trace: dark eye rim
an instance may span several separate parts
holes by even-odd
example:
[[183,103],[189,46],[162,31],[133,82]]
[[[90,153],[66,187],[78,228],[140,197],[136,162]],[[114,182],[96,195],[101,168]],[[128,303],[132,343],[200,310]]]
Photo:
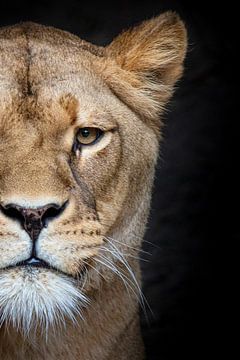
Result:
[[[73,147],[73,151],[76,152],[76,150],[80,150],[83,147],[91,146],[95,144],[101,139],[104,134],[104,131],[98,128],[94,127],[81,127],[83,128],[78,128],[75,134]],[[77,136],[82,129],[93,129],[97,130],[97,135],[96,139],[92,142],[88,144],[84,144],[78,141]]]

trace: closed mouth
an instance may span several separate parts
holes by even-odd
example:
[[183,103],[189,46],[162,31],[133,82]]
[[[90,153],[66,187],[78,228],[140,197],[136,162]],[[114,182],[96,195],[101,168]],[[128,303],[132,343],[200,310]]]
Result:
[[35,257],[32,257],[20,262],[19,262],[14,265],[12,265],[8,266],[1,270],[6,270],[16,268],[24,268],[29,270],[34,268],[39,269],[46,269],[54,271],[58,273],[61,273],[65,275],[65,276],[72,277],[74,277],[52,266],[43,260]]
[[33,257],[23,261],[19,262],[15,265],[16,267],[21,266],[35,267],[40,268],[45,268],[50,269],[57,270],[49,265],[48,263],[43,260],[39,259],[35,257]]
[[25,260],[17,263],[18,264],[8,266],[3,269],[4,270],[12,269],[15,268],[19,267],[24,268],[29,270],[34,268],[39,269],[47,269],[55,272],[59,274],[62,274],[68,277],[79,281],[85,274],[87,269],[86,266],[79,272],[77,276],[72,275],[54,267],[49,264],[45,261],[36,257],[32,257],[30,258]]

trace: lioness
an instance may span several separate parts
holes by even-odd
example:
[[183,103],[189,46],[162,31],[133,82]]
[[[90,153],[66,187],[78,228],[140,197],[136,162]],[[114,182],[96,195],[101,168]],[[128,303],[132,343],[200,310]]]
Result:
[[161,122],[159,118],[172,93],[175,82],[181,76],[186,48],[186,32],[183,23],[175,13],[168,12],[121,34],[106,48],[94,46],[64,31],[31,23],[25,23],[0,29],[0,358],[24,360],[56,359],[61,360],[144,359],[144,351],[139,328],[139,301],[144,305],[144,299],[140,289],[139,252],[148,214],[155,166],[161,130]]

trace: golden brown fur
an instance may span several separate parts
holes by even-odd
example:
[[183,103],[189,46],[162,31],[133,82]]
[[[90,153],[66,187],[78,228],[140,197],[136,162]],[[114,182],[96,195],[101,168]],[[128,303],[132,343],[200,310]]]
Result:
[[[87,272],[76,284],[90,300],[91,304],[82,310],[84,319],[78,318],[76,326],[66,317],[66,328],[49,329],[47,342],[36,323],[36,333],[25,338],[20,329],[16,330],[12,324],[3,323],[0,332],[0,358],[4,360],[22,359],[68,359],[99,360],[142,359],[144,352],[139,328],[138,303],[134,292],[139,291],[133,283],[134,291],[127,289],[123,279],[96,260],[104,247],[106,251],[109,239],[115,239],[116,248],[127,256],[127,260],[136,277],[140,281],[139,263],[136,259],[143,235],[148,214],[154,170],[157,157],[161,126],[159,116],[172,93],[174,84],[181,74],[186,48],[186,32],[183,24],[175,14],[167,13],[145,22],[119,36],[106,48],[93,46],[64,31],[31,23],[25,23],[0,29],[0,204],[16,203],[28,208],[69,201],[67,208],[41,232],[37,245],[38,256],[60,271],[74,278],[86,264]],[[11,274],[18,280],[19,273],[15,264],[28,258],[31,250],[31,240],[17,222],[0,213],[0,274],[7,274],[5,268],[11,265]],[[96,145],[85,147],[79,157],[72,153],[74,135],[78,127],[99,127],[106,132],[104,136]],[[105,252],[105,259],[111,259],[125,276],[131,277],[123,263]],[[48,282],[48,275],[52,270],[45,271]]]

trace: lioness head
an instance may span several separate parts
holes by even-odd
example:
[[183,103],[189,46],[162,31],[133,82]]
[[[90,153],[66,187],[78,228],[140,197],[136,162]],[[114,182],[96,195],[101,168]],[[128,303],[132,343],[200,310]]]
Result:
[[116,275],[134,292],[138,291],[137,253],[141,242],[148,213],[150,195],[161,130],[160,116],[165,105],[172,93],[174,84],[181,74],[186,45],[186,37],[184,25],[174,13],[166,13],[121,34],[108,46],[104,48],[91,45],[64,31],[31,23],[25,23],[1,29],[0,34],[0,326],[9,322],[26,333],[37,323],[48,326],[68,318],[75,319],[82,316],[94,291],[99,291],[102,282],[111,282]]

